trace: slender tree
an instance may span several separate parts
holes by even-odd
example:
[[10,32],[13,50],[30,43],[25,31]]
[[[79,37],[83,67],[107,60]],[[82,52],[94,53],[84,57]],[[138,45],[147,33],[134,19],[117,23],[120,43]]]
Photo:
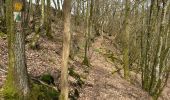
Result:
[[56,10],[55,11],[55,16],[57,13],[57,5],[55,0],[53,0],[53,3]]
[[57,5],[59,12],[61,9],[60,0],[57,0]]
[[1,16],[4,20],[5,16],[5,1],[4,0],[0,0],[0,18]]
[[41,27],[43,27],[45,22],[45,0],[41,0]]
[[85,48],[85,53],[83,63],[85,65],[90,66],[89,57],[88,58],[89,54],[88,56],[89,51],[88,53],[90,45],[91,34],[92,24],[92,20],[93,8],[94,0],[89,0],[91,1],[87,1],[86,16],[86,25],[88,26],[86,26],[85,41],[85,46],[84,50]]
[[96,18],[92,20],[94,20],[94,27],[96,34],[96,36],[100,36],[99,29],[99,21],[98,21],[100,13],[99,7],[100,5],[99,4],[99,0],[95,0],[95,5],[94,16],[95,14],[94,18]]
[[[50,0],[47,0],[47,4],[46,15],[46,24],[45,22],[46,26],[45,24],[46,28],[46,35],[50,38],[52,38],[51,29],[51,4]],[[47,18],[47,16],[48,16],[48,17]]]
[[29,3],[28,14],[29,12],[27,20],[29,21],[30,19],[33,15],[33,4],[32,0],[29,0]]
[[63,5],[64,9],[63,7],[64,15],[64,27],[63,42],[63,47],[62,60],[61,75],[61,89],[60,100],[68,100],[68,62],[69,58],[70,46],[70,38],[71,36],[70,31],[70,27],[71,11],[71,0],[64,0],[64,7]]
[[125,10],[126,8],[125,13],[124,27],[122,28],[124,28],[123,35],[123,60],[124,66],[123,64],[124,68],[124,78],[127,79],[128,79],[129,75],[129,22],[130,8],[130,1],[128,0],[126,0]]

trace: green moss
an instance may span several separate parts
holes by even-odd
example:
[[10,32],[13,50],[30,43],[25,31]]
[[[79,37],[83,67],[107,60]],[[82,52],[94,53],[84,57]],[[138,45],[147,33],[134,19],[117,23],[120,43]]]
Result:
[[101,53],[101,49],[97,48],[95,48],[94,51],[97,52]]
[[78,99],[80,95],[78,89],[73,89],[75,90],[71,90],[69,94],[69,99],[72,100],[78,100]]
[[6,34],[0,31],[0,37],[2,38],[6,38],[8,36]]
[[16,90],[11,87],[5,87],[3,91],[3,96],[5,99],[16,98],[17,96],[17,92],[15,91]]
[[49,84],[53,84],[54,86],[54,78],[49,74],[45,74],[41,76],[40,80],[41,80],[46,83]]
[[89,67],[90,67],[90,63],[87,57],[85,57],[83,61],[83,65],[85,65]]
[[16,87],[15,89],[16,86],[14,84],[15,81],[13,80],[15,79],[13,73],[12,75],[13,69],[12,68],[10,69],[9,70],[10,73],[8,73],[7,79],[3,88],[3,97],[6,99],[14,98],[18,98],[19,94],[20,94],[19,91],[17,91]]
[[76,79],[76,84],[81,87],[83,87],[81,86],[85,83],[84,82],[82,78],[84,77],[82,77],[77,73],[75,72],[73,68],[69,68],[68,71],[69,69],[69,75]]
[[118,71],[115,69],[114,69],[110,72],[113,74],[114,74]]
[[38,35],[40,34],[35,34],[33,37],[31,44],[30,42],[30,47],[33,49],[39,49],[39,47],[38,40],[40,36]]
[[68,68],[69,72],[69,75],[77,79],[80,78],[80,75],[75,72],[73,68]]
[[58,100],[59,94],[59,92],[49,87],[47,87],[43,85],[36,83],[32,83],[31,92],[31,100]]
[[43,85],[38,82],[35,82],[31,81],[31,92],[29,96],[30,97],[26,97],[22,96],[22,94],[18,92],[17,91],[16,89],[11,86],[10,87],[8,86],[9,84],[4,86],[1,91],[0,94],[1,94],[0,97],[4,98],[6,100],[58,100],[59,94],[59,92],[55,90],[54,89]]

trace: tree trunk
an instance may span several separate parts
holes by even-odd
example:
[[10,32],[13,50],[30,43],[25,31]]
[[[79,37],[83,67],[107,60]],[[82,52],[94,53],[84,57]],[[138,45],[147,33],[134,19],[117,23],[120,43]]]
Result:
[[5,88],[4,91],[5,95],[10,97],[14,98],[13,96],[18,96],[15,98],[24,100],[29,96],[30,91],[28,77],[26,62],[25,53],[25,39],[23,30],[22,25],[23,25],[22,20],[22,19],[19,21],[15,23],[14,24],[13,13],[13,7],[12,9],[13,4],[12,0],[7,0],[6,3],[7,7],[6,12],[7,10],[6,15],[8,20],[6,20],[7,25],[8,43],[8,63],[8,73],[6,82],[4,88]]
[[30,21],[30,20],[33,15],[33,7],[32,0],[29,0],[29,6],[28,10],[29,8],[28,13],[29,13],[28,16],[27,20]]
[[58,11],[62,10],[61,9],[60,0],[57,0],[57,3]]
[[0,18],[1,16],[4,20],[5,18],[5,1],[4,0],[0,0]]
[[126,6],[125,17],[124,25],[124,29],[123,33],[124,31],[123,36],[123,55],[124,69],[124,78],[128,80],[129,78],[128,79],[129,75],[129,22],[130,8],[130,1],[128,0],[126,0],[126,4],[125,8]]
[[55,7],[55,16],[57,13],[57,5],[55,0],[53,0],[53,3]]
[[89,1],[87,1],[87,5],[86,14],[86,23],[87,27],[86,25],[85,39],[85,49],[84,47],[85,51],[84,57],[83,64],[87,66],[90,66],[90,64],[88,56],[88,50],[89,46],[90,42],[89,44],[90,40],[90,16],[91,12],[90,14],[91,9],[90,11]]
[[94,18],[95,16],[94,23],[94,27],[96,34],[95,32],[96,35],[94,36],[100,36],[99,28],[99,24],[98,20],[100,15],[100,12],[99,8],[100,10],[99,5],[99,0],[95,0],[95,14]]
[[45,22],[45,0],[41,0],[41,27],[43,27]]
[[68,100],[68,62],[69,58],[70,46],[70,39],[71,35],[70,31],[70,27],[71,11],[71,0],[64,0],[64,9],[63,7],[64,11],[64,27],[63,42],[63,47],[62,60],[61,75],[61,89],[60,100]]
[[[47,20],[46,21],[46,26],[45,24],[46,28],[46,35],[50,38],[52,38],[51,29],[51,5],[50,7],[51,3],[50,0],[47,0],[47,4],[46,15]],[[47,16],[48,16],[48,17],[47,18]]]

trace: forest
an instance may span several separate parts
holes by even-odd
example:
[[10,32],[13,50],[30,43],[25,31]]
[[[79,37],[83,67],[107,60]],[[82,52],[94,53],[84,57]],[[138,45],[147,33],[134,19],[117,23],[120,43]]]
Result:
[[170,100],[170,0],[0,0],[0,100]]

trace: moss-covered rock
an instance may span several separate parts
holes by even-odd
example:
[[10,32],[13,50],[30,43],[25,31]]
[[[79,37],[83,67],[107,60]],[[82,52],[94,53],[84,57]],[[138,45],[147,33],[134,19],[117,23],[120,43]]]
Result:
[[58,100],[59,95],[59,91],[57,91],[54,89],[50,87],[48,87],[44,85],[36,83],[32,83],[31,90],[31,99],[29,100]]
[[0,17],[0,30],[1,32],[6,34],[7,29],[6,28],[6,22],[4,18],[2,17]]
[[30,93],[29,97],[25,97],[16,93],[16,92],[13,91],[15,90],[9,90],[9,87],[8,90],[5,90],[5,88],[2,88],[0,92],[0,99],[5,100],[58,100],[59,95],[59,91],[57,91],[54,89],[50,87],[46,87],[48,86],[42,84],[38,81],[31,81],[31,86],[30,84],[31,89],[31,93]]
[[84,57],[84,59],[82,63],[82,64],[87,66],[90,67],[90,63],[88,58],[86,57]]
[[41,76],[40,79],[42,81],[50,85],[50,84],[54,85],[54,78],[49,74],[45,74]]
[[84,77],[82,77],[77,73],[75,72],[73,68],[69,68],[68,71],[69,69],[69,75],[76,79],[76,84],[81,87],[83,87],[81,86],[85,83],[82,78]]

